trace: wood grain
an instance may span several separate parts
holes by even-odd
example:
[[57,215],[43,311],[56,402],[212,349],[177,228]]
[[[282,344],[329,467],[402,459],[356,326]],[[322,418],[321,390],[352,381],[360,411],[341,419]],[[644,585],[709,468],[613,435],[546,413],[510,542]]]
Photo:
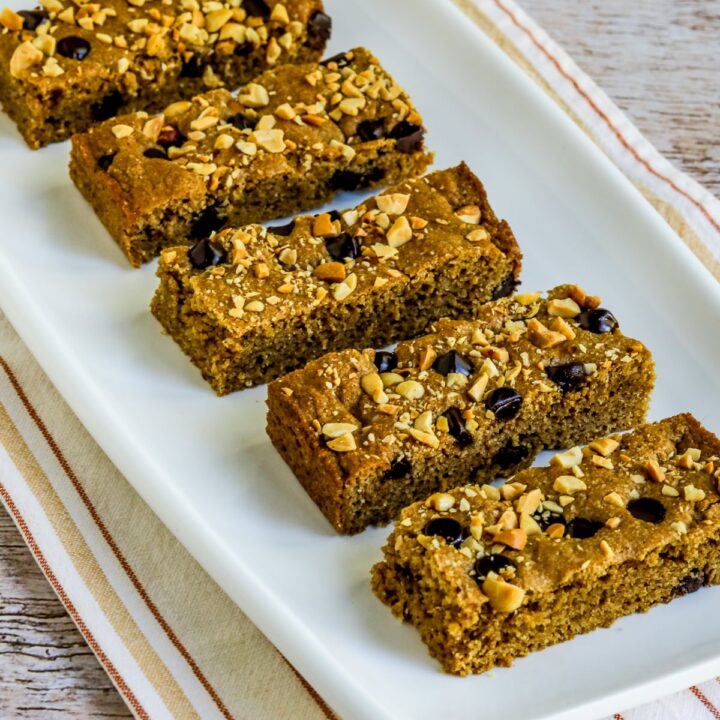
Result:
[[1,719],[41,720],[45,718],[132,718],[126,706],[45,579],[10,518],[0,506],[0,715]]
[[716,135],[720,124],[720,87],[717,80],[720,75],[720,3],[709,0],[685,0],[680,2],[668,0],[587,0],[577,3],[566,0],[520,0],[521,5],[607,93],[656,147],[675,165],[702,183],[717,196],[720,192],[720,144]]
[[[679,167],[700,181],[716,194],[720,194],[720,146],[716,137],[720,122],[720,55],[717,38],[720,31],[720,3],[700,0],[639,0],[631,4],[624,0],[589,0],[579,3],[568,0],[521,0],[523,6],[613,98],[657,148]],[[17,718],[127,718],[132,717],[43,577],[7,515],[0,508],[0,717],[6,720]]]

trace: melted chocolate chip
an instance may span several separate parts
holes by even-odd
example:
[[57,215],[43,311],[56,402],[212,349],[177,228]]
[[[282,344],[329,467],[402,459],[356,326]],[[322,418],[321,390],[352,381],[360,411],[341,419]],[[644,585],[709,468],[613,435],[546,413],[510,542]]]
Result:
[[666,510],[663,504],[658,500],[651,498],[641,498],[629,501],[627,509],[634,518],[648,523],[657,524],[663,521],[666,515]]
[[515,390],[507,386],[503,386],[495,389],[491,392],[486,401],[486,407],[494,413],[496,418],[500,420],[508,420],[514,418],[519,411],[523,401],[522,396]]
[[180,71],[179,76],[185,78],[199,78],[203,76],[204,70],[204,64],[198,55],[193,55],[183,63]]
[[324,60],[319,64],[325,67],[333,63],[337,65],[338,68],[343,68],[350,64],[350,59],[347,53],[339,53]]
[[200,212],[193,224],[190,231],[190,238],[201,238],[209,236],[213,231],[217,231],[226,224],[227,218],[219,212],[217,208],[211,206]]
[[460,411],[457,407],[451,407],[442,415],[447,419],[448,425],[448,432],[458,443],[462,447],[466,447],[473,443],[473,435],[465,428],[465,422]]
[[264,0],[243,0],[242,4],[248,15],[258,17],[269,18],[271,10]]
[[530,448],[523,446],[519,446],[513,445],[510,441],[493,457],[493,463],[503,470],[517,465],[527,458],[530,453]]
[[144,151],[143,155],[147,158],[152,159],[161,159],[166,160],[168,159],[167,152],[163,148],[157,147],[150,147]]
[[491,572],[498,574],[504,569],[510,567],[515,568],[516,564],[509,558],[500,554],[489,554],[481,557],[477,559],[474,566],[477,581],[484,580],[487,575]]
[[56,52],[64,57],[80,61],[84,59],[90,53],[91,47],[89,42],[83,38],[76,36],[68,36],[57,41],[56,46]]
[[252,53],[256,46],[251,42],[247,41],[237,45],[233,51],[233,55],[240,57],[246,57]]
[[604,523],[586,519],[578,516],[566,524],[566,535],[576,539],[585,539],[593,537],[598,531],[604,527]]
[[384,476],[385,479],[399,479],[406,476],[411,472],[412,468],[411,462],[406,456],[392,459],[390,467],[386,472]]
[[323,50],[331,36],[332,32],[332,19],[328,15],[321,11],[316,11],[310,18],[307,29],[308,37],[308,46],[313,49],[318,50]]
[[362,142],[367,142],[377,140],[384,137],[384,120],[380,119],[373,120],[369,119],[359,123],[356,130],[356,134]]
[[240,130],[250,129],[254,129],[257,123],[257,121],[253,119],[249,118],[242,114],[237,114],[228,118],[226,122],[232,125]]
[[492,296],[493,301],[501,298],[509,296],[514,293],[519,285],[519,281],[513,273],[509,273],[504,279],[493,291]]
[[699,570],[695,570],[690,574],[686,576],[673,588],[672,593],[673,597],[678,597],[695,592],[708,583],[708,579],[705,573]]
[[33,31],[41,24],[49,18],[46,11],[40,8],[28,11],[26,10],[21,10],[17,13],[23,20],[23,29]]
[[182,145],[186,139],[184,135],[174,126],[164,126],[161,130],[157,139],[157,143],[163,147],[178,146]]
[[281,237],[287,237],[291,235],[294,229],[295,225],[295,219],[284,225],[271,226],[267,228],[268,232]]
[[613,313],[604,308],[598,308],[594,310],[584,310],[577,318],[579,324],[582,328],[591,332],[599,334],[611,332],[618,328],[619,324]]
[[450,373],[459,373],[466,376],[472,375],[473,369],[473,365],[466,357],[454,350],[451,350],[446,353],[436,358],[432,366],[435,371],[446,376]]
[[397,355],[391,351],[382,351],[382,350],[375,353],[374,363],[380,373],[392,372],[397,367],[398,361]]
[[421,149],[425,131],[423,127],[406,121],[402,121],[395,126],[389,133],[389,137],[396,140],[396,149],[402,153],[412,153]]
[[364,173],[362,173],[346,170],[338,170],[334,172],[330,179],[329,184],[332,190],[343,191],[353,191],[365,188],[374,183],[376,183],[383,179],[385,172],[379,168],[374,168]]
[[107,171],[116,156],[116,152],[112,152],[103,155],[98,158],[98,165],[103,171]]
[[574,391],[585,382],[586,374],[583,364],[578,362],[571,362],[565,364],[546,367],[545,371],[549,379],[553,381],[563,392]]
[[341,262],[347,259],[355,259],[360,255],[361,247],[358,239],[347,233],[342,233],[338,236],[325,238],[325,245],[330,256],[337,262]]
[[448,545],[455,546],[459,545],[464,540],[464,533],[462,525],[456,520],[452,518],[435,518],[428,523],[423,530],[423,534],[430,536],[435,536],[442,537],[446,541]]
[[225,258],[225,250],[207,238],[203,238],[193,245],[188,252],[188,256],[193,267],[199,270],[203,270],[209,267],[217,265],[223,262]]
[[98,122],[103,121],[116,116],[124,104],[124,99],[120,91],[114,90],[102,98],[99,102],[95,103],[91,106],[91,113],[94,120]]

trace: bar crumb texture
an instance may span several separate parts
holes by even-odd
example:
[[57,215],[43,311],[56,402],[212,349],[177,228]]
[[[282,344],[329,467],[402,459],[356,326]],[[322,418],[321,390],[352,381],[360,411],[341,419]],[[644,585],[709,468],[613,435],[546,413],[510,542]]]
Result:
[[69,138],[73,133],[85,131],[94,123],[135,110],[158,112],[173,100],[186,99],[204,91],[225,86],[235,89],[265,70],[279,64],[318,61],[332,30],[330,19],[323,11],[322,0],[214,0],[206,2],[195,0],[105,0],[101,3],[44,0],[42,7],[16,13],[6,8],[0,15],[0,100],[29,146],[36,148]]
[[463,675],[510,665],[515,659],[580,634],[611,625],[615,620],[720,582],[720,506],[718,496],[720,441],[689,415],[679,415],[622,435],[607,437],[556,455],[549,467],[523,470],[500,488],[473,485],[438,494],[404,509],[384,549],[384,559],[372,569],[373,592],[400,618],[415,625],[428,648],[446,672]]
[[439,320],[425,336],[400,343],[394,352],[348,350],[327,355],[270,385],[268,397],[268,431],[273,443],[317,505],[340,533],[356,533],[368,526],[390,522],[403,507],[430,494],[473,481],[488,482],[529,464],[539,450],[572,446],[612,432],[633,428],[644,421],[654,380],[653,357],[641,342],[623,335],[615,315],[579,287],[568,285],[555,288],[544,298],[540,293],[525,293],[488,303],[479,309],[475,320]]
[[388,185],[423,174],[432,157],[425,149],[423,124],[409,97],[366,49],[358,48],[319,64],[284,65],[265,72],[234,94],[221,88],[168,106],[161,115],[151,117],[142,112],[115,118],[73,137],[70,171],[73,180],[134,267],[151,260],[164,248],[201,240],[226,225],[239,226],[285,216],[322,205],[339,192]]
[[211,239],[163,251],[158,270],[160,284],[152,303],[152,310],[170,336],[178,343],[219,395],[278,378],[329,351],[351,347],[380,346],[421,332],[437,317],[473,315],[488,299],[511,292],[516,285],[522,258],[510,227],[494,215],[482,185],[465,164],[402,183],[350,210],[295,218],[289,225],[267,229],[258,225],[224,229]]

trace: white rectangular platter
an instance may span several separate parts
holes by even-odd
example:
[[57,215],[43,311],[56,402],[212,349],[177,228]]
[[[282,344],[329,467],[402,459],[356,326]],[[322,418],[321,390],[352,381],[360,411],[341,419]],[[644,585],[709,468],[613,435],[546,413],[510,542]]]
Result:
[[[720,589],[708,589],[517,662],[513,668],[465,679],[445,676],[427,655],[414,630],[397,622],[369,591],[369,568],[379,557],[387,529],[372,530],[353,538],[337,537],[272,448],[264,432],[264,387],[218,400],[146,309],[156,284],[152,266],[132,271],[67,177],[67,143],[34,153],[25,148],[10,121],[0,118],[0,218],[0,304],[58,388],[107,453],[163,521],[343,718],[359,720],[447,718],[454,720],[590,719],[720,673],[720,623],[713,622],[720,599]],[[466,160],[485,182],[497,211],[511,222],[525,254],[524,289],[545,289],[561,282],[577,282],[601,297],[619,318],[625,333],[644,339],[655,354],[659,379],[652,406],[653,419],[688,409],[717,433],[720,429],[720,331],[720,293],[717,284],[639,194],[571,122],[448,0],[327,0],[336,25],[330,52],[366,44],[409,91],[426,119],[437,168]]]

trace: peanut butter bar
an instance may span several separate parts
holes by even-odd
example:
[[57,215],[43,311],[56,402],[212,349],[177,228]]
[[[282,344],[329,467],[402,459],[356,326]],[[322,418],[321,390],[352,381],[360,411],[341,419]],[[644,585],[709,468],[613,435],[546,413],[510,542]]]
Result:
[[486,300],[513,292],[521,266],[521,254],[508,223],[496,219],[481,183],[465,164],[415,180],[409,180],[351,210],[296,218],[290,225],[267,229],[258,225],[229,228],[192,246],[167,249],[161,256],[158,272],[161,281],[151,308],[166,330],[202,372],[215,391],[220,395],[274,379],[329,351],[355,346],[381,345],[422,332],[429,323],[442,316],[472,316]]
[[388,523],[403,507],[434,492],[466,484],[471,477],[485,483],[530,463],[539,450],[575,445],[601,435],[633,427],[644,420],[655,378],[652,357],[642,343],[622,335],[614,315],[576,285],[555,287],[545,299],[538,293],[528,293],[491,302],[480,308],[472,321],[442,319],[430,328],[430,334],[399,344],[394,351],[352,350],[328,355],[269,385],[267,429],[273,443],[332,525],[341,533],[356,533],[370,525]]
[[610,436],[554,456],[550,466],[522,471],[500,488],[472,485],[435,495],[404,510],[384,549],[384,560],[372,569],[373,592],[400,618],[415,624],[429,650],[447,672],[461,675],[483,672],[497,665],[509,666],[514,659],[580,634],[611,625],[617,619],[720,582],[720,507],[717,484],[720,478],[720,441],[689,415],[678,415],[622,436]]
[[385,185],[422,174],[432,157],[424,149],[422,121],[408,97],[367,50],[357,49],[319,64],[285,65],[264,73],[234,95],[222,89],[169,105],[161,116],[150,117],[142,112],[116,118],[73,138],[70,171],[74,181],[134,266],[150,260],[164,248],[204,238],[228,223],[236,226],[272,219],[317,206],[331,199],[336,192]]
[[320,0],[144,0],[105,0],[101,2],[77,2],[69,0],[43,0],[41,9],[14,12],[6,8],[0,14],[0,100],[28,144],[34,148],[65,139],[99,121],[134,110],[158,112],[170,102],[225,85],[236,88],[268,68],[285,63],[316,61],[321,57],[332,26]]

